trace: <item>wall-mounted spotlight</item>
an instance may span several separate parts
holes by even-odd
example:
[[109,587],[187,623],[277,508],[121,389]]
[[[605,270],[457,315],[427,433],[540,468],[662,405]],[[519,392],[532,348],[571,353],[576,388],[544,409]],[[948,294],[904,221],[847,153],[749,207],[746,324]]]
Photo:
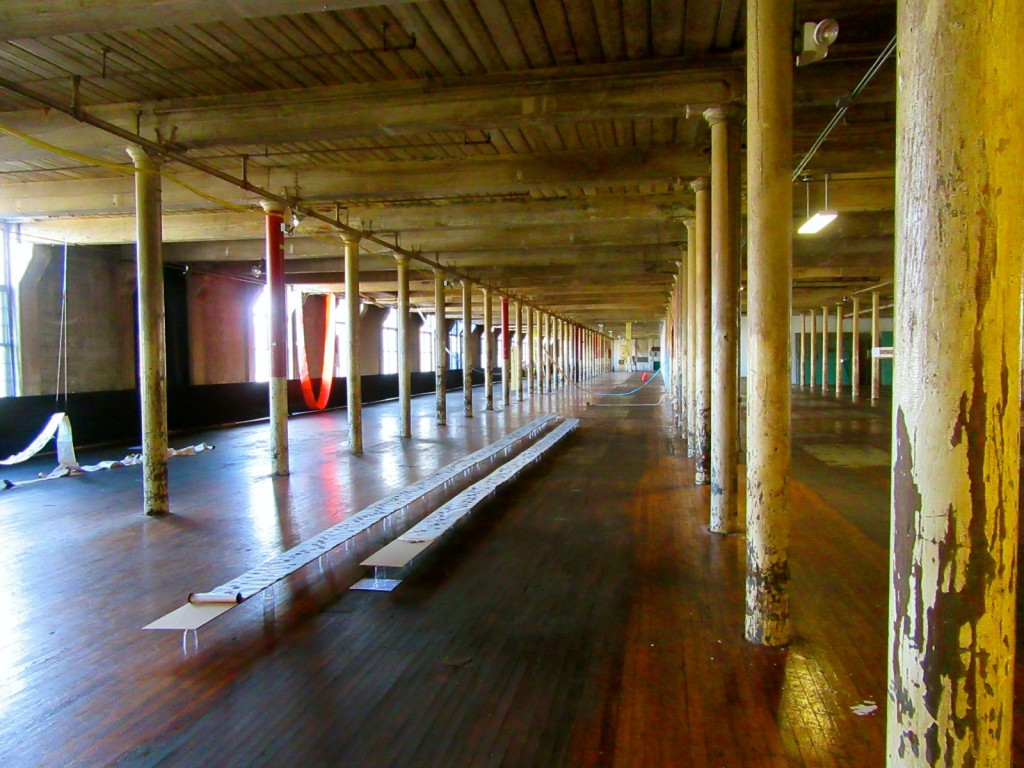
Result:
[[839,23],[834,19],[825,19],[817,23],[811,22],[804,23],[802,29],[802,35],[800,51],[796,59],[796,66],[804,66],[824,59],[827,55],[829,46],[834,43],[837,38],[839,30]]

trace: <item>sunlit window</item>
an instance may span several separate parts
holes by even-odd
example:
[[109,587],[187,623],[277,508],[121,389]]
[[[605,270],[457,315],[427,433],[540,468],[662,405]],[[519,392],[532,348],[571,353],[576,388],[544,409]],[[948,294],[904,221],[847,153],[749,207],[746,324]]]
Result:
[[[269,286],[264,286],[259,296],[253,304],[252,313],[254,353],[253,381],[268,381],[271,376],[270,335],[270,297]],[[287,339],[287,368],[286,375],[293,378],[297,375],[291,341],[294,337],[294,321],[298,304],[302,297],[300,292],[286,285]]]
[[447,346],[449,354],[449,370],[462,369],[462,332],[463,324],[461,320],[456,320],[452,324],[447,337]]
[[434,315],[421,316],[422,322],[420,333],[420,371],[434,371],[434,332],[436,325],[436,319]]
[[348,312],[347,305],[347,299],[338,297],[334,314],[335,322],[336,345],[335,366],[335,377],[347,377],[349,372],[349,357],[347,327]]
[[392,308],[387,314],[382,327],[382,355],[381,372],[385,374],[393,374],[398,372],[399,357],[398,352],[398,315],[396,310]]

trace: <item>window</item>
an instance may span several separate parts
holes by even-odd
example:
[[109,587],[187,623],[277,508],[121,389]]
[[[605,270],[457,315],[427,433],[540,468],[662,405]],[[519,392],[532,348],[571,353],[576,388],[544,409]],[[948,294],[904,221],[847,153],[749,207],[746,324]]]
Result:
[[347,331],[347,322],[348,318],[347,299],[336,296],[336,304],[334,313],[335,323],[336,346],[335,365],[335,377],[347,377],[349,370],[349,349]]
[[0,397],[14,396],[18,394],[18,359],[17,292],[22,278],[32,258],[32,244],[23,243],[12,237],[9,228],[0,224]]
[[420,331],[420,371],[434,371],[434,332],[436,325],[436,319],[435,315],[427,315],[425,316],[421,314],[422,323]]
[[[271,376],[270,335],[270,297],[269,286],[264,286],[259,296],[253,304],[252,313],[254,352],[253,381],[269,381]],[[291,286],[286,286],[287,340],[294,340],[296,309],[302,297],[300,292],[293,290]],[[293,378],[297,375],[295,369],[294,346],[289,342],[287,356],[287,375]]]
[[382,330],[382,358],[381,373],[386,374],[393,374],[398,372],[399,355],[398,350],[398,334],[397,311],[392,308],[388,313],[383,323]]
[[460,320],[456,320],[452,324],[447,337],[447,345],[449,356],[449,370],[461,369],[462,365],[462,334],[463,322]]

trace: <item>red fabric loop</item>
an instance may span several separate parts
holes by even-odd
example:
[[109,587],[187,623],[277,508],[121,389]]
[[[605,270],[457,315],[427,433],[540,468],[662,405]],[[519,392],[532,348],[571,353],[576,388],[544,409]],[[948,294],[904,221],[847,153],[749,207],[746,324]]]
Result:
[[334,378],[335,342],[336,337],[334,315],[336,301],[335,294],[331,293],[323,297],[326,305],[324,314],[325,318],[323,361],[319,396],[314,397],[305,343],[305,330],[303,314],[303,301],[299,301],[296,319],[297,324],[296,337],[301,391],[307,408],[321,410],[325,409],[329,400]]

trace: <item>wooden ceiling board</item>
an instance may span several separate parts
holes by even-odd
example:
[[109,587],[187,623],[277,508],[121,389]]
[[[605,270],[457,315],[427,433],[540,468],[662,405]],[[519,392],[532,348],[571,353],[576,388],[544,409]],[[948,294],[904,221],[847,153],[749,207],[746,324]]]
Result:
[[597,135],[598,141],[598,146],[602,148],[616,148],[618,144],[615,134],[614,126],[612,122],[607,120],[594,121],[593,125]]
[[473,4],[478,12],[504,63],[507,70],[518,71],[529,68],[530,62],[528,55],[507,11],[504,3],[498,3],[487,0],[473,0]]
[[651,8],[650,12],[652,37],[652,54],[656,57],[675,57],[683,53],[683,35],[685,12],[684,3],[679,0],[650,0]]
[[554,65],[555,60],[540,20],[531,3],[510,2],[506,4],[506,10],[524,48],[531,68],[549,67]]
[[744,46],[745,25],[741,25],[741,19],[745,19],[744,11],[746,4],[745,0],[721,0],[721,8],[715,37],[714,48],[721,51],[740,48]]
[[[313,61],[328,74],[325,84],[359,81],[383,81],[397,79],[391,70],[374,55],[351,55],[347,51],[365,50],[369,47],[356,35],[346,30],[336,29],[337,34],[331,35],[309,15],[299,15],[282,20],[281,29],[285,34],[291,34],[308,55],[315,55]],[[328,14],[319,14],[320,17],[326,18]],[[386,57],[393,62],[395,57]]]
[[721,0],[687,0],[684,30],[683,53],[688,56],[694,56],[708,53],[714,49],[719,22],[721,7]]
[[595,22],[603,54],[603,61],[620,61],[626,59],[626,45],[621,0],[592,0],[593,5]]
[[628,59],[645,59],[650,57],[651,44],[650,15],[650,0],[622,0],[622,15],[626,45],[626,51]]
[[534,0],[534,5],[536,9],[556,65],[572,65],[580,62],[575,43],[571,34],[563,5],[561,0]]
[[445,0],[452,19],[462,36],[483,66],[484,70],[490,72],[500,72],[509,70],[491,34],[478,9],[478,4],[470,0]]
[[455,17],[443,0],[430,0],[417,6],[432,29],[465,75],[481,74],[488,71],[482,60],[463,32]]
[[[387,72],[386,76],[381,73],[377,79],[401,79],[416,78],[433,69],[417,48],[380,51],[385,45],[385,25],[387,25],[387,46],[406,46],[413,41],[412,36],[384,9],[366,9],[381,13],[372,13],[361,10],[342,13],[311,14],[307,18],[339,49],[347,52],[345,65],[350,71],[358,70],[360,82],[369,82],[372,78],[371,72]],[[375,53],[355,53],[371,50]]]
[[601,62],[606,60],[602,48],[601,38],[597,23],[593,0],[562,0],[578,60],[583,63]]
[[466,74],[433,29],[430,23],[424,17],[418,3],[417,4],[397,6],[391,10],[399,24],[408,32],[416,35],[417,47],[433,68],[433,71],[442,76],[454,76]]

